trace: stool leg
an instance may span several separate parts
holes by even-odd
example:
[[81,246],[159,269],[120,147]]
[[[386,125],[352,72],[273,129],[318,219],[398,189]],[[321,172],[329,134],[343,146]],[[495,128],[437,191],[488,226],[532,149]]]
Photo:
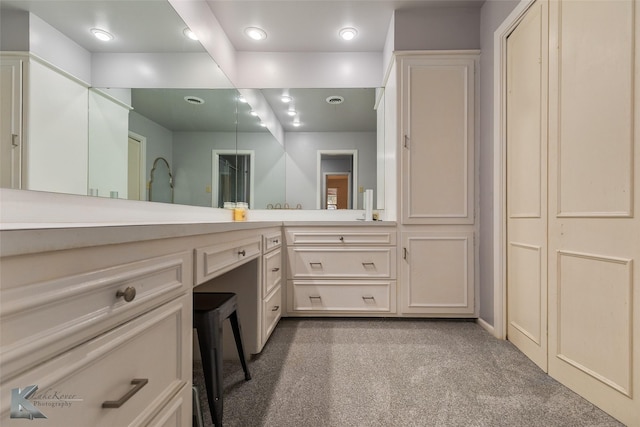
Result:
[[222,338],[222,325],[218,316],[212,315],[203,315],[194,319],[198,333],[198,339],[203,365],[203,370],[207,392],[207,397],[209,404],[212,420],[216,427],[222,427],[223,403],[223,396],[222,363],[223,357],[221,336]]
[[229,317],[231,324],[239,356],[245,375],[245,380],[250,381],[251,377],[245,358],[245,354],[243,348],[241,333],[241,330],[236,311],[233,311]]

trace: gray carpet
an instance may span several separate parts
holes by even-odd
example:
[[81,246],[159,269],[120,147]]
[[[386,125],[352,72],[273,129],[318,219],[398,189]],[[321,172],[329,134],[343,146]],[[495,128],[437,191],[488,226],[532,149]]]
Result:
[[[225,361],[224,427],[295,426],[369,427],[380,426],[510,426],[622,426],[618,422],[544,373],[509,342],[497,340],[474,322],[406,319],[298,319],[286,318],[281,320],[262,353],[251,360],[249,366],[253,379],[246,383],[239,361]],[[212,426],[206,401],[200,364],[194,363],[194,383],[201,391],[206,426]]]

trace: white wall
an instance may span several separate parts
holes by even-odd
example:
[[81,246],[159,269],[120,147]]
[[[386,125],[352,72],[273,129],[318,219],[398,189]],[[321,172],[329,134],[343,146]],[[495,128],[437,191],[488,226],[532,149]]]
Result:
[[[376,132],[290,132],[285,134],[286,168],[286,193],[288,198],[287,202],[291,207],[301,203],[303,209],[316,209],[317,193],[317,150],[358,150],[358,185],[367,188],[375,188],[376,182],[376,172],[375,167],[365,167],[361,165],[376,165]],[[362,205],[362,194],[357,194],[358,207]]]
[[493,107],[494,103],[493,94],[493,63],[494,59],[493,38],[494,32],[519,2],[518,0],[489,0],[482,6],[480,18],[481,37],[480,42],[481,54],[480,65],[481,69],[480,82],[480,144],[479,148],[480,166],[480,182],[478,187],[480,192],[480,235],[479,239],[480,249],[479,273],[480,277],[480,318],[494,326],[494,313],[493,230],[493,136]]

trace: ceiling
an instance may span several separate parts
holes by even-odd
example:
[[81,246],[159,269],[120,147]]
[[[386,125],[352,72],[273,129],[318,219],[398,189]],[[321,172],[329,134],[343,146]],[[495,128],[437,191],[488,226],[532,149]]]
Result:
[[[256,1],[234,0],[201,0],[206,1],[237,51],[284,52],[379,52],[383,49],[393,10],[438,7],[457,7],[480,6],[484,0],[364,0],[348,1],[326,0],[262,0]],[[110,53],[163,52],[205,52],[200,44],[183,36],[185,25],[167,0],[0,0],[0,10],[19,10],[30,11],[90,52]],[[263,92],[286,131],[375,131],[374,95],[372,90],[355,89],[327,90],[292,90],[302,126],[295,128],[278,98],[282,90],[263,90]],[[216,111],[222,105],[214,100],[212,93],[203,96],[212,98],[197,110],[201,116],[210,107],[209,119],[196,120],[196,116],[185,114],[195,107],[184,103],[182,91],[138,94],[134,99],[133,106],[138,112],[152,114],[167,128],[177,130],[185,128],[197,130],[198,126],[209,129],[216,123],[220,124],[219,130],[226,130],[231,126]],[[258,26],[268,33],[267,39],[257,43],[245,36],[244,29],[248,26]],[[100,42],[90,35],[89,30],[95,27],[104,28],[116,37],[109,43]],[[338,38],[338,30],[346,26],[355,27],[359,35],[349,43]],[[329,105],[323,100],[330,95],[345,96],[343,105]],[[255,124],[249,129],[250,122],[245,120],[247,130],[265,130]],[[225,99],[226,94],[220,94],[219,100]],[[142,107],[143,97],[149,98]],[[175,117],[167,113],[173,109]],[[169,103],[170,98],[180,102]]]

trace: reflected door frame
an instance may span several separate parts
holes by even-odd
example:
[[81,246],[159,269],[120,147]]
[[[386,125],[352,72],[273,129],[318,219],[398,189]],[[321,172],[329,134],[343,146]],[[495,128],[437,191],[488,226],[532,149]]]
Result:
[[316,209],[323,209],[323,199],[326,191],[325,186],[325,179],[322,170],[322,155],[350,155],[352,159],[351,186],[351,199],[350,201],[351,209],[357,209],[357,200],[356,196],[358,193],[358,152],[357,148],[352,150],[317,150],[317,164],[316,168],[317,172],[316,187]]
[[144,201],[148,199],[148,190],[147,173],[146,159],[147,143],[147,138],[134,132],[128,131],[128,138],[139,142],[140,146],[140,162],[139,166],[140,174],[139,180],[140,186],[140,200]]
[[249,207],[254,209],[255,177],[255,150],[216,149],[212,150],[212,166],[211,189],[211,207],[218,208],[219,186],[219,161],[221,155],[248,155],[250,159],[249,172],[250,175],[249,180],[250,191],[249,192]]

